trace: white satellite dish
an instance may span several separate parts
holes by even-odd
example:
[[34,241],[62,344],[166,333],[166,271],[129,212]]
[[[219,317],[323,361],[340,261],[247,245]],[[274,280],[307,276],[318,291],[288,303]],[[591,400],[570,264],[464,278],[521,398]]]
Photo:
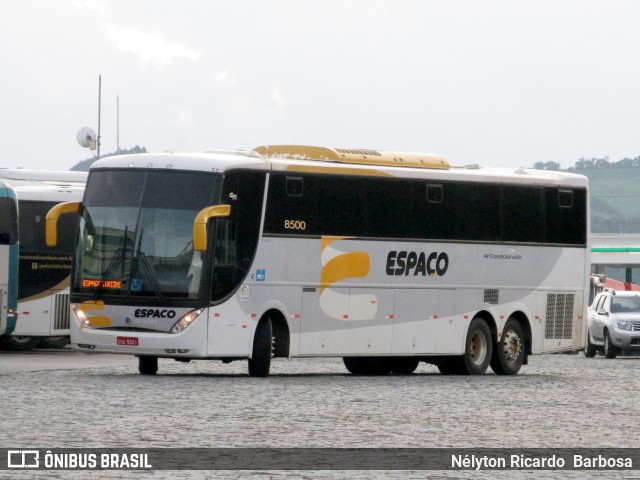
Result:
[[91,150],[95,150],[96,148],[97,137],[95,132],[92,128],[88,127],[83,127],[78,131],[77,136],[77,141],[80,146],[84,148],[88,148]]

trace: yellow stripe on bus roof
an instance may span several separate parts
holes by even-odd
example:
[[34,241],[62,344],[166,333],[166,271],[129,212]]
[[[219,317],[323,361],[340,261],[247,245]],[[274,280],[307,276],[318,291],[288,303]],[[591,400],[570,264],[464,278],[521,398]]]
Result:
[[294,164],[292,165],[287,165],[286,170],[292,172],[327,174],[362,176],[391,177],[392,175],[388,173],[382,172],[376,170],[363,168],[359,169],[353,168],[342,168],[320,165],[316,166],[304,165],[298,165]]
[[313,160],[367,165],[392,166],[435,169],[449,169],[450,165],[444,158],[436,154],[409,152],[391,152],[363,149],[336,149],[325,147],[294,145],[268,145],[255,148],[252,150],[266,157],[281,158],[287,158],[301,160]]

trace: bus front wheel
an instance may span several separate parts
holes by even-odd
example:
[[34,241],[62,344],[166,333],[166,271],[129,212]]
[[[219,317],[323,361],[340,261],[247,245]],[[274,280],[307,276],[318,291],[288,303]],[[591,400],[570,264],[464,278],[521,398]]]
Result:
[[494,346],[494,350],[491,359],[491,366],[494,372],[498,375],[514,375],[519,371],[524,362],[525,352],[524,333],[522,327],[518,321],[513,318],[509,318],[506,323],[500,340]]
[[272,323],[270,318],[267,317],[260,321],[256,329],[253,346],[252,356],[248,361],[248,365],[249,375],[253,377],[264,377],[269,376],[271,359],[273,355],[273,344]]
[[155,375],[158,370],[158,358],[151,356],[139,356],[138,359],[138,370],[141,375]]

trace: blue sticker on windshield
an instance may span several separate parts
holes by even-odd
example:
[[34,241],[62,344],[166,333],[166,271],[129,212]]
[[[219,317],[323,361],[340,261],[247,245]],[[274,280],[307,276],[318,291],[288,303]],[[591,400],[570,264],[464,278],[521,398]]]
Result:
[[142,290],[143,283],[141,279],[133,279],[132,282],[131,287],[131,291],[136,292],[138,292]]
[[256,272],[256,281],[265,281],[266,271],[267,270],[262,269],[258,269]]

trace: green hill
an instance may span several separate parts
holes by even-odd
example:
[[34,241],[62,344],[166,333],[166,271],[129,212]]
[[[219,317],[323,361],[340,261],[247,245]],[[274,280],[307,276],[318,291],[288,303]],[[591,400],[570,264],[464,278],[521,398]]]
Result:
[[640,233],[640,167],[614,167],[604,168],[591,168],[578,170],[570,169],[571,173],[578,173],[589,177],[590,187],[592,233]]
[[[640,233],[640,156],[632,158],[625,158],[616,162],[610,162],[608,157],[600,158],[580,158],[573,167],[562,171],[584,175],[589,178],[590,185],[591,229],[592,233]],[[561,170],[559,163],[552,161],[535,163],[533,168],[544,170]]]
[[616,168],[598,168],[581,170],[572,172],[583,174],[588,177],[590,182],[590,193],[592,201],[599,200],[608,205],[618,213],[626,217],[640,217],[640,168],[636,167]]
[[[120,149],[119,151],[111,153],[103,154],[101,158],[117,155],[132,154],[147,153],[146,147],[136,146],[130,149]],[[92,164],[96,161],[96,157],[92,157],[79,162],[69,169],[75,171],[89,171]]]

